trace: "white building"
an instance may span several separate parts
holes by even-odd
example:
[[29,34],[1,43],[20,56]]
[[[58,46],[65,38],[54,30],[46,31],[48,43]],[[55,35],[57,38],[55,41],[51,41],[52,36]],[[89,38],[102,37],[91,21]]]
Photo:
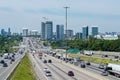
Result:
[[99,39],[110,40],[114,40],[118,39],[118,35],[96,35],[95,38]]
[[31,32],[30,30],[30,35],[38,35],[38,31],[36,30],[32,30]]

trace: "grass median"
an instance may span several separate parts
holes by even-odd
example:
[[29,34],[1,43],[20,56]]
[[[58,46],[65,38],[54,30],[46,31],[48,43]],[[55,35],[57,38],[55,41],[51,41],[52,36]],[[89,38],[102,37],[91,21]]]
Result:
[[69,54],[70,57],[77,58],[79,57],[80,59],[92,62],[102,64],[115,63],[120,64],[120,61],[118,60],[112,59],[100,58],[96,57],[88,56],[77,54]]
[[36,80],[34,73],[34,71],[32,67],[32,65],[29,59],[28,54],[26,54],[22,61],[21,61],[19,65],[13,74],[10,80]]

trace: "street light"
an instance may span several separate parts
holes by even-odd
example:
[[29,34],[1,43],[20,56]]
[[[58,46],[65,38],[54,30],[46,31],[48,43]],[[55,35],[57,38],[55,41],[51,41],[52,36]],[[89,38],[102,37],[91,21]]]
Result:
[[67,9],[70,7],[67,6],[63,8],[65,8],[65,18],[66,22],[65,20],[66,30],[66,59],[65,59],[67,63],[67,50],[68,46],[67,37]]

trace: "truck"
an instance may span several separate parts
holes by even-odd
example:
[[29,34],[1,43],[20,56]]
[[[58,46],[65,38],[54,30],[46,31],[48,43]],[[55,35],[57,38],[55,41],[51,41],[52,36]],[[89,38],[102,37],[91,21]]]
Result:
[[92,56],[93,54],[93,52],[91,51],[84,51],[84,55]]
[[120,78],[120,64],[110,63],[109,63],[106,68],[106,71],[111,75],[113,75]]
[[42,52],[38,52],[38,55],[40,59],[42,59],[43,53]]

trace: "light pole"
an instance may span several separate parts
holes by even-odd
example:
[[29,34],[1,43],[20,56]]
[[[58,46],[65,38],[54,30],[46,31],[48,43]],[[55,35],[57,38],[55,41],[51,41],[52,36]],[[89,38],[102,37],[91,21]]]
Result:
[[67,9],[70,7],[67,6],[63,8],[65,8],[65,20],[66,32],[65,30],[66,34],[66,59],[65,59],[67,63],[67,51],[68,47],[67,34]]

